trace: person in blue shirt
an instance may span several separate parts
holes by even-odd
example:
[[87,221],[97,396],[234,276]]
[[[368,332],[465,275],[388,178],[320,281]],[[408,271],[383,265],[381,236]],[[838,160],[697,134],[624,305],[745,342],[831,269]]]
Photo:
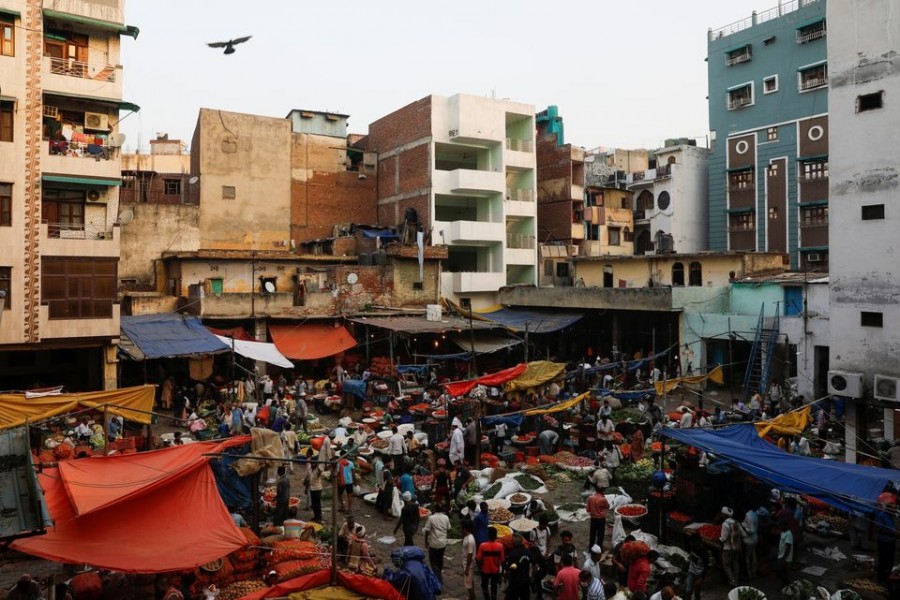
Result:
[[480,512],[476,512],[472,521],[473,528],[472,532],[476,541],[476,547],[487,541],[488,537],[489,517],[489,509],[486,502],[482,502],[480,505]]
[[231,409],[232,423],[232,431],[233,435],[238,436],[243,434],[243,411],[240,405],[236,405]]
[[405,492],[409,492],[413,500],[417,500],[417,496],[413,477],[411,474],[408,466],[404,468],[403,473],[399,479],[400,491],[401,495]]

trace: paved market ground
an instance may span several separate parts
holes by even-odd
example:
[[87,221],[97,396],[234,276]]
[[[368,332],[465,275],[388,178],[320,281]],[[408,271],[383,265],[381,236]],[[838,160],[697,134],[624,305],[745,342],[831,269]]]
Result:
[[[840,539],[824,539],[807,533],[803,547],[798,549],[796,565],[790,578],[805,578],[834,592],[843,579],[859,577],[874,577],[871,569],[864,571],[852,570],[850,558],[836,562],[816,555],[812,549],[837,546],[848,558],[852,553],[848,541]],[[400,544],[387,545],[377,542],[381,538],[393,535],[394,520],[386,521],[378,514],[373,505],[365,503],[360,497],[354,500],[353,514],[366,528],[371,550],[376,558],[379,573],[390,564],[390,552]],[[0,565],[0,590],[8,589],[22,573],[28,572],[39,579],[64,572],[62,565],[48,561],[28,557],[8,551]],[[456,542],[448,548],[445,560],[443,600],[465,598],[462,573],[463,567],[460,544]],[[583,483],[580,479],[570,481],[557,481],[557,489],[541,497],[557,506],[582,500]],[[704,586],[704,598],[725,599],[729,589],[719,569],[714,567]],[[781,586],[774,576],[764,576],[747,583],[765,592],[770,599],[779,599]],[[579,550],[585,549],[588,532],[588,521],[573,523],[561,523],[559,528],[571,530],[574,534],[574,541]],[[323,493],[323,516],[326,526],[331,524],[332,513],[330,488]],[[292,495],[301,495],[302,469],[295,469],[292,479]],[[816,576],[800,572],[809,567],[820,567],[825,570],[823,575]],[[760,570],[764,572],[773,570],[767,558],[760,557]],[[370,474],[362,483],[364,492],[373,489],[373,478]],[[680,404],[680,397],[671,397],[665,408],[669,410]],[[336,423],[336,416],[323,416],[322,423],[330,427]],[[154,426],[154,435],[173,430],[164,425]],[[415,540],[420,546],[424,546],[424,536],[420,531]],[[559,544],[558,531],[551,541],[551,548]],[[872,556],[875,550],[870,546],[864,553]],[[340,525],[345,515],[340,512],[337,516]],[[300,514],[300,518],[310,518],[311,513]],[[190,543],[186,539],[172,543]],[[605,545],[609,548],[609,531]],[[481,598],[481,591],[477,588],[477,598]],[[122,540],[127,544],[135,540]],[[6,595],[0,591],[0,599]]]

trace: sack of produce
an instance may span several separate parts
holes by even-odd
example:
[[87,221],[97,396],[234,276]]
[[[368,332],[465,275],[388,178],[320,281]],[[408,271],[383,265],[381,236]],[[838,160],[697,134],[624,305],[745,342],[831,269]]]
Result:
[[650,547],[643,541],[630,541],[632,542],[627,542],[622,545],[621,552],[622,557],[625,562],[630,562],[642,556],[646,556],[650,551]]

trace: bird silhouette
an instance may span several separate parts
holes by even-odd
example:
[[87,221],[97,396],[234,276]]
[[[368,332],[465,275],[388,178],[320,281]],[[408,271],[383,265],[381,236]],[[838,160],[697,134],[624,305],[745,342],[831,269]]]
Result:
[[234,46],[238,44],[243,43],[249,40],[253,36],[246,36],[244,37],[237,38],[224,42],[220,42],[208,43],[208,46],[212,48],[225,48],[224,53],[226,55],[233,54],[235,51]]

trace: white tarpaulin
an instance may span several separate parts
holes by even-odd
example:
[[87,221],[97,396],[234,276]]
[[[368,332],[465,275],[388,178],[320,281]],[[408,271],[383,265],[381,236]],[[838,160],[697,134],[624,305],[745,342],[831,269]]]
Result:
[[270,343],[247,341],[216,335],[216,337],[237,353],[243,356],[254,360],[261,361],[277,366],[285,368],[294,368],[293,363],[280,353],[274,344]]

